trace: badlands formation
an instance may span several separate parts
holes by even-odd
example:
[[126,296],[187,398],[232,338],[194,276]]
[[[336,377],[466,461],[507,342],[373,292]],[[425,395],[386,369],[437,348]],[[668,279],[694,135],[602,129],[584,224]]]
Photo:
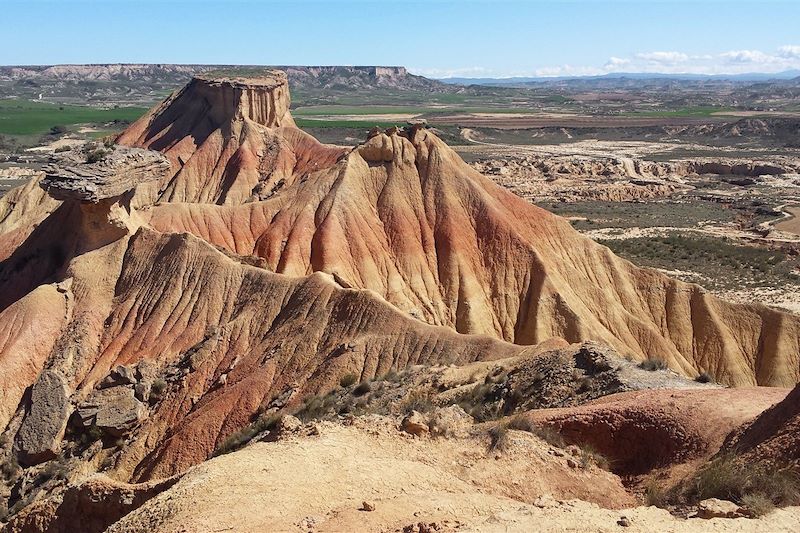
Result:
[[[780,509],[759,520],[731,517],[750,513],[743,505],[699,525],[654,508],[635,508],[646,476],[660,476],[680,486],[714,457],[780,469],[797,467],[797,383],[800,379],[800,317],[761,306],[730,304],[694,286],[633,265],[573,230],[568,222],[521,199],[474,170],[423,124],[374,131],[356,148],[323,145],[294,126],[286,75],[270,70],[257,79],[197,77],[107,144],[62,156],[39,178],[0,199],[0,421],[5,499],[11,508],[7,531],[73,531],[79,522],[90,531],[331,530],[527,530],[539,523],[551,530],[609,529],[792,530],[800,521],[796,508]],[[669,368],[651,373],[637,368],[640,360]],[[611,461],[607,469],[583,445],[590,445]],[[224,456],[255,436],[261,441]],[[541,438],[557,431],[566,442]]]

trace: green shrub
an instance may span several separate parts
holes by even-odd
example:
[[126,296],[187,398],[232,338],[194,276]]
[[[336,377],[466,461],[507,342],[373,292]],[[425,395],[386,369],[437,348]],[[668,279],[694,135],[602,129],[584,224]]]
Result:
[[700,373],[695,379],[696,382],[703,383],[710,383],[714,382],[714,381],[711,375],[704,371],[704,372]]
[[581,466],[585,468],[593,464],[602,469],[609,470],[610,466],[609,460],[602,454],[589,444],[584,444],[580,446],[580,454]]
[[164,380],[160,378],[155,379],[151,385],[150,394],[151,392],[151,397],[155,397],[156,399],[160,398],[166,390],[168,383]]
[[254,422],[227,437],[218,448],[214,451],[213,456],[219,456],[237,450],[249,442],[257,435],[263,432],[274,428],[282,416],[278,414],[270,414],[272,415],[260,416]]
[[411,391],[403,400],[400,405],[400,411],[405,414],[411,413],[412,411],[416,411],[423,413],[430,411],[434,408],[430,393],[419,391]]
[[647,505],[662,508],[667,506],[669,502],[667,492],[661,484],[655,479],[651,479],[646,483],[644,494]]
[[363,396],[371,391],[371,385],[369,381],[364,381],[354,388],[352,392],[354,396]]
[[348,388],[355,384],[358,380],[358,375],[351,373],[349,373],[343,376],[342,376],[339,382],[340,386],[344,388]]
[[649,358],[639,364],[639,368],[650,371],[665,370],[669,367],[664,360],[655,358]]
[[752,493],[744,494],[741,498],[741,505],[751,512],[756,517],[765,516],[775,508],[775,505],[771,498],[762,492],[754,492]]
[[96,163],[103,160],[107,156],[109,152],[101,148],[96,148],[91,150],[86,153],[86,163]]
[[692,501],[699,501],[709,498],[720,498],[743,504],[745,496],[755,500],[766,498],[775,505],[800,505],[800,477],[796,472],[769,467],[755,465],[741,465],[731,456],[721,456],[712,460],[701,469],[686,492],[686,496]]

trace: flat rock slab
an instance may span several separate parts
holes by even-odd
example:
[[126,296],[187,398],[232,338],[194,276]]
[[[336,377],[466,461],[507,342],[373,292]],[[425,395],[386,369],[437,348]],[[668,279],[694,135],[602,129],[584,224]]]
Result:
[[138,183],[159,179],[165,176],[170,169],[169,161],[163,154],[150,150],[117,146],[106,148],[99,148],[107,154],[97,162],[86,162],[86,155],[78,151],[72,151],[62,155],[57,162],[52,163],[45,168],[45,177],[39,185],[57,200],[73,200],[96,203],[103,199],[114,198],[136,187]]
[[36,464],[50,460],[56,457],[66,427],[70,412],[69,389],[63,377],[58,373],[52,370],[45,370],[40,375],[32,389],[30,410],[25,417],[16,438],[22,462],[28,464]]

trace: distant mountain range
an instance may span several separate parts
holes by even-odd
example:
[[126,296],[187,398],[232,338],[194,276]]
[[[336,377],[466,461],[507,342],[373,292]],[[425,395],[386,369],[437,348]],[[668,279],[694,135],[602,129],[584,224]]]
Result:
[[81,65],[0,66],[0,81],[44,83],[61,82],[141,82],[183,85],[194,75],[221,70],[244,74],[267,68],[276,68],[286,71],[293,88],[352,89],[391,88],[425,90],[432,91],[447,89],[441,82],[408,73],[405,67],[399,66],[288,66],[210,65],[148,64],[87,64]]
[[439,81],[449,84],[458,85],[514,86],[552,82],[604,80],[652,80],[657,79],[693,81],[702,81],[706,80],[748,82],[792,80],[800,77],[800,70],[795,69],[776,73],[753,73],[708,75],[702,74],[633,73],[612,73],[594,76],[529,77],[489,78],[472,78],[462,77],[440,78]]

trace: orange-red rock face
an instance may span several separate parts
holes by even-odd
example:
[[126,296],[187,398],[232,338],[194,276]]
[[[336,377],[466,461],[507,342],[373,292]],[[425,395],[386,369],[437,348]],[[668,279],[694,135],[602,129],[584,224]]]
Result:
[[708,294],[698,286],[675,281],[654,271],[636,267],[574,231],[566,221],[525,202],[474,171],[432,133],[420,129],[409,139],[397,134],[377,136],[332,167],[313,174],[266,201],[224,207],[193,204],[165,204],[150,210],[150,224],[163,231],[187,231],[235,253],[263,256],[274,271],[296,276],[324,270],[353,286],[373,290],[395,306],[429,323],[449,326],[462,333],[483,333],[520,344],[536,344],[554,336],[575,342],[593,338],[611,344],[622,352],[639,357],[665,358],[674,369],[692,377],[704,369],[723,382],[735,385],[756,384],[790,386],[800,379],[800,320],[795,316],[761,307],[728,304]]

